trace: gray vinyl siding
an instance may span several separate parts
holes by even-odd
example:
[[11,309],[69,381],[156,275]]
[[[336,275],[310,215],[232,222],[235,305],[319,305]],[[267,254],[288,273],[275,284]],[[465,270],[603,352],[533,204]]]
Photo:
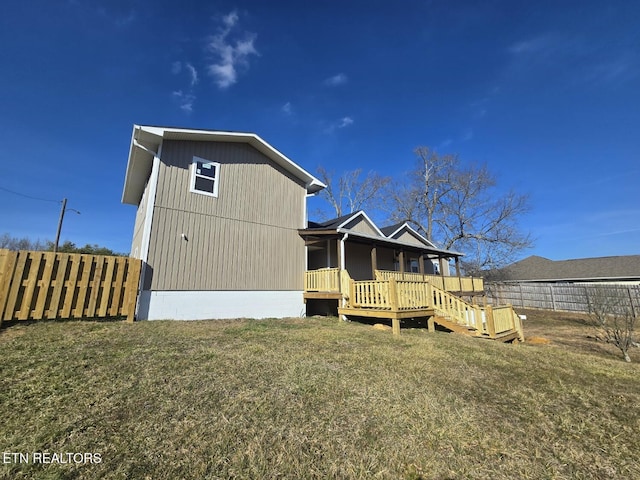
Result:
[[395,236],[394,238],[406,244],[418,246],[424,248],[426,244],[420,240],[408,231],[404,230],[401,234]]
[[350,276],[354,280],[372,280],[371,254],[372,246],[363,244],[346,242],[345,249],[345,254],[346,268]]
[[[155,203],[148,262],[152,269],[150,286],[152,290],[302,290],[305,261],[304,242],[296,230],[303,227],[305,186],[248,144],[238,143],[164,141]],[[190,167],[194,155],[220,164],[218,198],[190,192]]]
[[141,258],[144,227],[146,216],[147,206],[149,191],[149,182],[147,181],[142,197],[137,210],[134,227],[134,232],[130,255],[135,258]]
[[379,270],[388,270],[392,271],[395,270],[395,253],[393,249],[382,247],[378,247],[376,253],[377,265]]
[[379,236],[379,233],[375,229],[371,227],[368,223],[363,217],[360,217],[346,225],[344,228],[360,233],[375,236]]

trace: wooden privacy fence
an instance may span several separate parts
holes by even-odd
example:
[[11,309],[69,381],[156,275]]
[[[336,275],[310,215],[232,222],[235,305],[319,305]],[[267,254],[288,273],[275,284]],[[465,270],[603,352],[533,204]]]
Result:
[[516,307],[589,313],[595,302],[602,302],[603,298],[613,299],[621,308],[628,308],[634,316],[640,314],[640,285],[592,284],[527,283],[486,283],[485,288],[487,299],[495,303],[508,303]]
[[134,319],[141,268],[141,260],[124,257],[30,251],[12,251],[1,249],[0,254],[0,323],[4,320],[33,320],[46,319],[127,317],[130,322]]

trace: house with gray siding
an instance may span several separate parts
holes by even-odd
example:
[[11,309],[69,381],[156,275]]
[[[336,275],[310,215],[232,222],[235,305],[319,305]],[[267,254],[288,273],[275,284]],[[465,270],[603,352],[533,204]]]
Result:
[[373,280],[389,271],[417,275],[423,280],[434,274],[449,275],[449,260],[457,261],[462,254],[439,249],[406,223],[380,228],[362,211],[320,223],[307,221],[307,198],[325,188],[324,184],[255,134],[246,133],[135,125],[133,129],[122,197],[122,202],[137,207],[130,255],[144,261],[136,319],[182,319],[296,317],[321,311],[335,312],[348,298],[347,288],[352,280]]
[[121,202],[137,206],[131,255],[144,261],[137,319],[185,319],[300,316],[304,313],[303,286],[306,263],[305,243],[297,231],[306,227],[306,200],[326,185],[253,133],[229,132],[134,125]]

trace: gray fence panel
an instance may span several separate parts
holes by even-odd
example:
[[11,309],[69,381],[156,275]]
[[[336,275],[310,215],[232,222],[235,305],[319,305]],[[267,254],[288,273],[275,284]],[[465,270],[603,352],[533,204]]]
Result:
[[619,305],[623,309],[631,309],[634,315],[640,315],[640,285],[588,284],[525,283],[500,283],[486,282],[485,287],[486,295],[490,303],[497,304],[510,304],[516,307],[589,313],[593,302],[602,301],[603,296]]

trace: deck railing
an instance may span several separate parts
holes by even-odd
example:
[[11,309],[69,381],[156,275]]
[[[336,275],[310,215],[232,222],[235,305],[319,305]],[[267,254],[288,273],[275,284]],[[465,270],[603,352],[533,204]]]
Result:
[[357,308],[366,308],[389,309],[393,308],[392,301],[393,296],[389,290],[390,282],[386,281],[350,281],[350,288],[349,303]]
[[324,269],[313,270],[305,272],[304,290],[310,292],[340,292],[340,268],[322,268]]
[[493,318],[493,324],[495,328],[495,333],[498,334],[515,329],[521,332],[522,328],[520,319],[509,304],[508,306],[491,307]]
[[484,286],[483,279],[479,277],[468,277],[446,276],[427,274],[423,274],[412,272],[403,272],[383,270],[375,270],[376,280],[387,280],[391,278],[401,281],[410,281],[427,282],[443,290],[455,292],[480,292],[484,291]]

